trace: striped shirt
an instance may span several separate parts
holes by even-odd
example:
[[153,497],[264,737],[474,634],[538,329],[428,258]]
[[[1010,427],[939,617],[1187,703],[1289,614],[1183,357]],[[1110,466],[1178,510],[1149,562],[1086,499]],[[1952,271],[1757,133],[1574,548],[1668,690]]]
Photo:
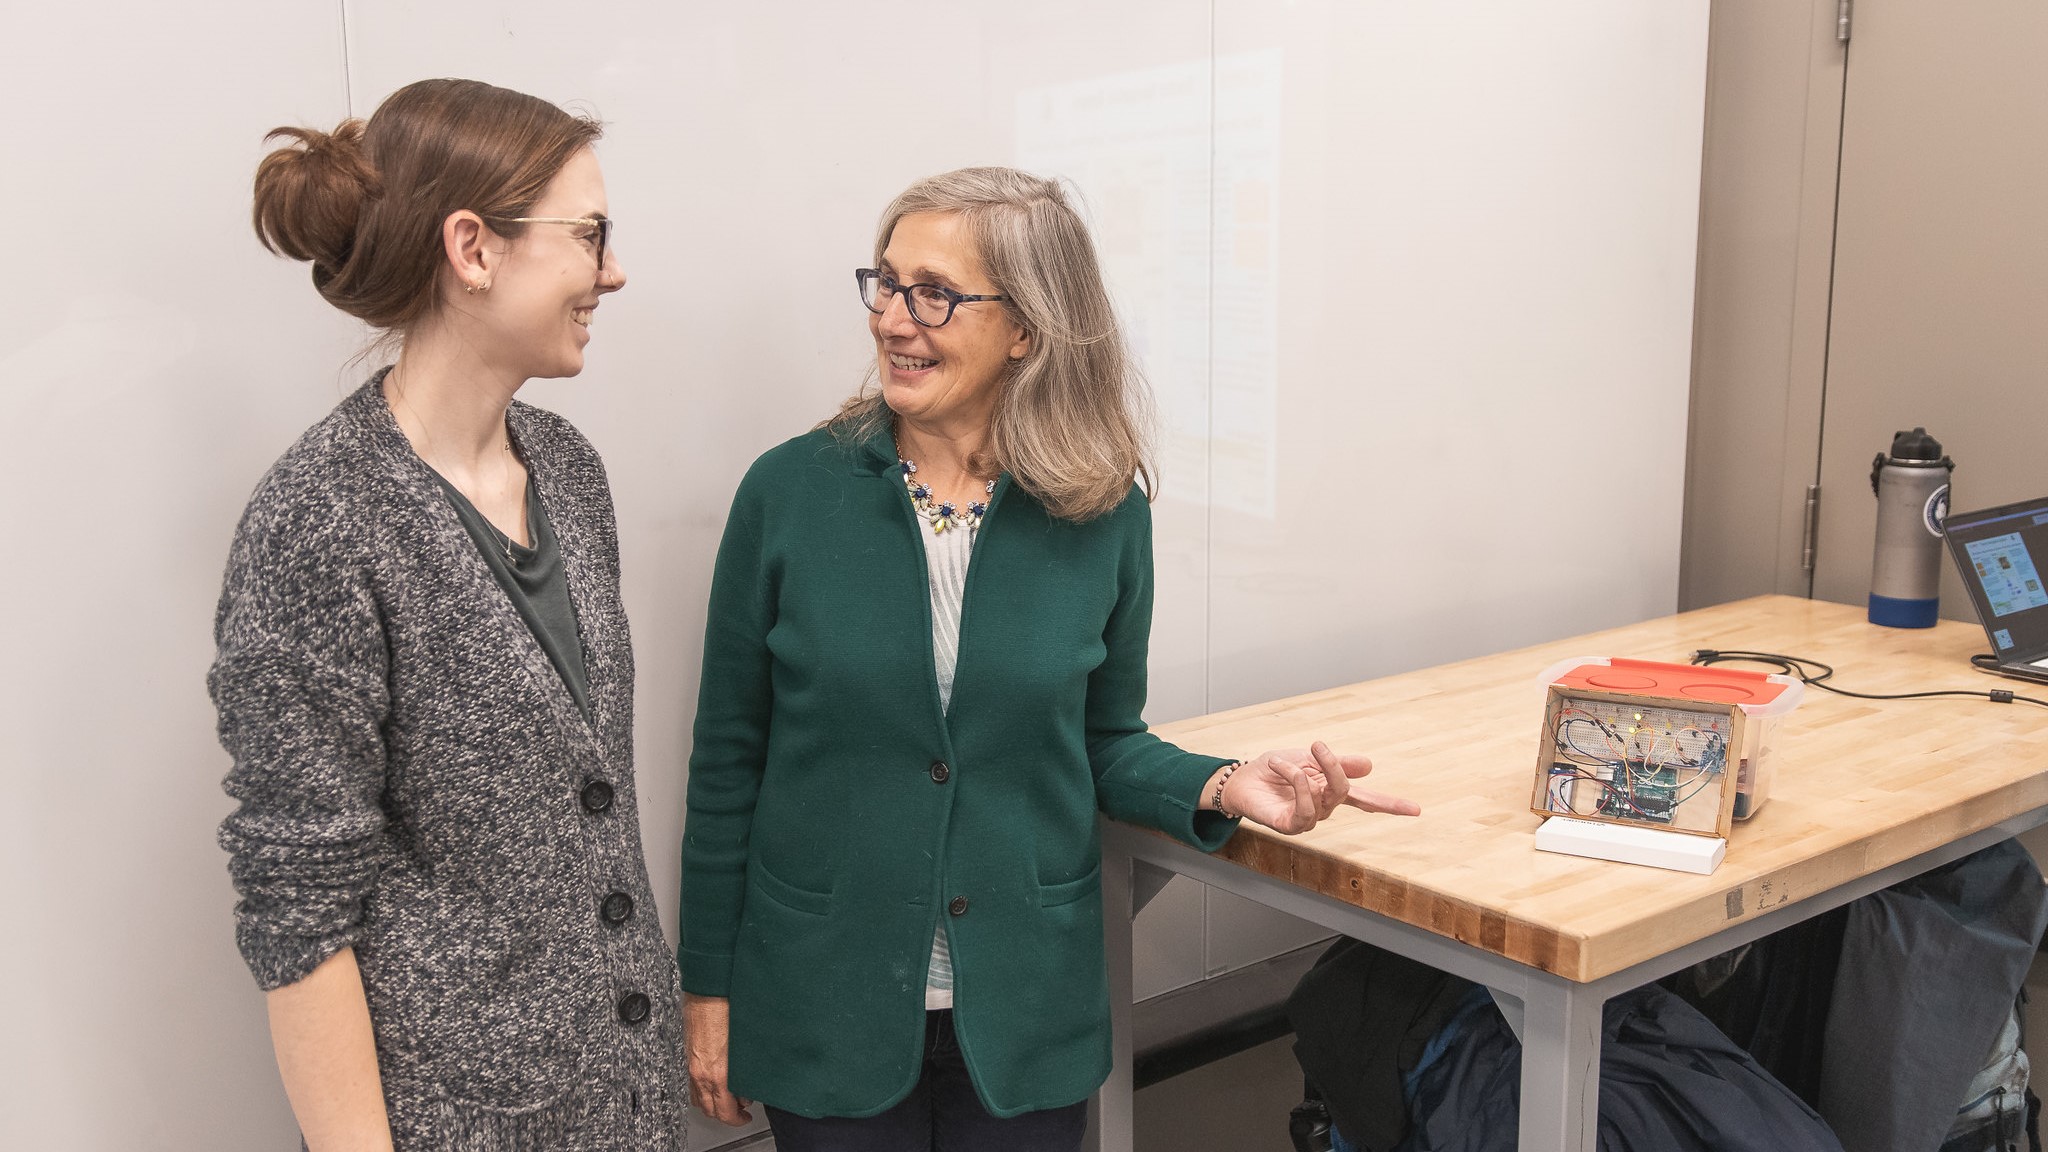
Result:
[[[967,572],[977,528],[957,526],[944,532],[923,532],[930,589],[934,660],[938,690],[943,708],[949,708],[957,662],[960,617]],[[928,1010],[951,1008],[953,1001],[953,975],[943,916],[935,930],[924,1001]]]

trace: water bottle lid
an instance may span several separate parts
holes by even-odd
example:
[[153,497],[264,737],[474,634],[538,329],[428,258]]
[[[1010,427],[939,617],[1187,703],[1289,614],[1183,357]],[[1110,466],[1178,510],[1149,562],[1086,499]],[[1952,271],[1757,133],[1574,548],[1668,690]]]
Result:
[[1932,462],[1939,461],[1943,455],[1942,447],[1938,440],[1929,435],[1924,427],[1916,427],[1910,431],[1900,431],[1895,434],[1890,453],[1891,458],[1898,461],[1917,461]]

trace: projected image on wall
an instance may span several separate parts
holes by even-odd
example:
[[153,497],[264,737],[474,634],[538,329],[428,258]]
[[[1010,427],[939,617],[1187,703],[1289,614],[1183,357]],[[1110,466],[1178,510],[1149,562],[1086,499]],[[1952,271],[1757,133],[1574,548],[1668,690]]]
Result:
[[[1277,239],[1281,53],[1272,51],[1218,58],[1213,74],[1206,60],[1025,91],[1017,97],[1016,164],[1027,169],[1068,178],[1082,191],[1112,290],[1160,405],[1162,468],[1172,478],[1162,498],[1196,500],[1269,519],[1274,516],[1277,377]],[[1208,476],[1207,491],[1192,479]]]

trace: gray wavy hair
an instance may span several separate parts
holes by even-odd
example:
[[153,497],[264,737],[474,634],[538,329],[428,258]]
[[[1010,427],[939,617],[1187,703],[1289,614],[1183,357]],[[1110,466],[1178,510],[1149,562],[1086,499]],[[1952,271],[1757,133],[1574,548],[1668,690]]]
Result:
[[[995,293],[1009,297],[1005,306],[1031,336],[1028,354],[1010,365],[996,401],[985,458],[972,462],[987,473],[1005,470],[1057,518],[1083,522],[1115,509],[1138,480],[1150,500],[1157,489],[1148,432],[1152,416],[1149,391],[1115,316],[1089,232],[1058,183],[1010,168],[976,166],[920,180],[894,199],[882,215],[874,245],[877,265],[899,220],[915,212],[955,213],[964,219]],[[861,388],[826,425],[843,440],[859,442],[881,430],[890,418],[878,388],[877,368],[872,365]]]

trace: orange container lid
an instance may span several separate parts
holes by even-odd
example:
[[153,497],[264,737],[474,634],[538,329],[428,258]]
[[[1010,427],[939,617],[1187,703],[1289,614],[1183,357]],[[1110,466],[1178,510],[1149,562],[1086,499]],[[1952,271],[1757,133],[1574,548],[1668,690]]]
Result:
[[1621,658],[1584,658],[1557,665],[1545,674],[1545,682],[1567,688],[1583,688],[1623,694],[1739,705],[1752,714],[1775,715],[1792,709],[1803,695],[1804,685],[1792,677],[1724,666],[1701,666]]

